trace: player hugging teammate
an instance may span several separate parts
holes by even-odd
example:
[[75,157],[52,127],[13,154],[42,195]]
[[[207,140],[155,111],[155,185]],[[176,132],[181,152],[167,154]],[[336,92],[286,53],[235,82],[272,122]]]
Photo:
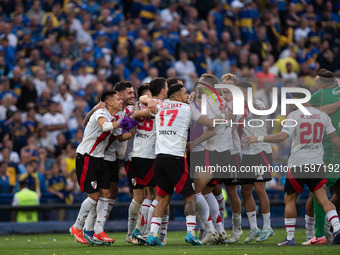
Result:
[[[324,132],[329,136],[329,140],[333,147],[333,158],[340,158],[340,141],[328,115],[337,111],[340,107],[337,101],[326,107],[324,101],[314,103],[319,109],[314,108],[308,103],[303,105],[312,113],[313,118],[308,118],[299,110],[291,113],[288,118],[299,123],[294,127],[284,127],[281,133],[268,136],[265,125],[245,125],[249,120],[265,122],[265,116],[255,116],[247,106],[248,91],[252,89],[252,83],[240,81],[232,74],[227,74],[221,77],[223,83],[234,86],[242,91],[245,101],[245,113],[241,115],[232,115],[233,97],[229,89],[214,89],[215,84],[219,83],[218,78],[209,74],[203,74],[195,84],[195,89],[190,97],[180,79],[156,78],[138,88],[138,102],[134,105],[134,91],[130,82],[119,82],[114,86],[115,90],[104,92],[99,103],[87,116],[84,122],[86,126],[82,143],[78,147],[76,164],[79,186],[89,195],[82,204],[75,224],[69,230],[78,242],[92,244],[111,244],[115,241],[104,233],[104,225],[117,197],[118,158],[126,160],[126,170],[133,196],[128,213],[128,230],[126,241],[133,244],[146,244],[154,246],[164,246],[167,241],[167,229],[169,217],[169,205],[173,192],[182,195],[185,203],[184,210],[187,232],[184,240],[193,245],[215,245],[221,243],[237,243],[243,234],[241,227],[241,202],[236,189],[241,184],[241,193],[245,210],[250,224],[250,231],[244,242],[264,242],[273,235],[270,217],[270,204],[265,187],[267,181],[271,180],[271,172],[261,170],[262,165],[268,168],[272,164],[270,143],[283,141],[289,137],[292,139],[292,154],[287,164],[293,166],[287,175],[285,187],[285,223],[287,231],[287,239],[278,245],[295,245],[294,236],[296,216],[295,202],[305,183],[325,213],[327,222],[333,229],[331,244],[340,244],[339,220],[334,205],[329,201],[323,188],[326,179],[322,176],[298,175],[296,169],[306,173],[305,169],[317,164],[326,166],[330,162],[323,158],[322,138]],[[231,237],[227,237],[224,224],[225,203],[221,187],[224,183],[229,198],[232,214],[232,228]],[[258,229],[256,207],[253,195],[253,189],[258,196],[263,219],[263,230]],[[225,165],[237,170],[221,174],[196,169],[216,169]],[[253,107],[258,110],[265,110],[265,105],[259,100],[253,100]],[[242,168],[252,167],[257,171],[241,172]],[[196,221],[199,226],[199,237],[195,236]],[[215,125],[216,120],[227,121],[222,125]],[[338,202],[339,192],[336,192],[333,202]],[[301,94],[295,93],[292,98],[300,98]],[[338,178],[333,184],[339,185]],[[131,146],[126,145],[128,139]],[[329,87],[319,87],[323,90]]]

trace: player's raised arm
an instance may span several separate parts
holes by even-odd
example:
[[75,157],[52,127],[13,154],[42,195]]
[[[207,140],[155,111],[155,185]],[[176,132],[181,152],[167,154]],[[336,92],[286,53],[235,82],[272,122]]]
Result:
[[105,107],[105,103],[104,102],[100,102],[92,108],[90,112],[86,115],[84,120],[82,124],[83,128],[84,126],[85,128],[88,123],[91,117],[95,111],[99,109],[103,109]]
[[289,136],[288,134],[284,132],[279,132],[281,133],[274,134],[267,136],[258,136],[260,137],[254,136],[248,136],[244,138],[245,142],[248,146],[253,143],[262,142],[273,143],[277,143],[285,141]]
[[330,115],[339,110],[340,110],[340,101],[335,103],[324,105],[325,106],[316,107],[316,108],[325,113],[328,115]]

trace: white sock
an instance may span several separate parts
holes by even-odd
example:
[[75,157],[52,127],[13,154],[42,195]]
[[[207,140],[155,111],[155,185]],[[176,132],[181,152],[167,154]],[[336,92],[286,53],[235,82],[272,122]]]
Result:
[[287,235],[287,240],[292,240],[294,237],[296,221],[296,218],[285,218],[285,224]]
[[128,235],[132,235],[131,234],[135,227],[137,222],[138,213],[141,206],[139,203],[138,203],[133,199],[130,204],[129,209],[128,227]]
[[333,228],[333,233],[334,233],[340,230],[339,218],[337,214],[336,210],[331,210],[326,213],[326,217],[331,224]]
[[331,232],[330,229],[332,225],[331,224],[328,220],[326,216],[325,218],[325,231]]
[[158,235],[159,230],[161,225],[162,219],[162,217],[152,217],[151,224],[151,226],[150,233],[148,233],[154,237],[157,237]]
[[215,228],[212,221],[210,214],[209,206],[202,193],[197,193],[199,194],[195,194],[195,201],[197,212],[199,215],[202,221],[204,222],[206,231],[209,233],[211,233],[215,231]]
[[246,213],[249,221],[251,231],[252,230],[259,228],[257,226],[257,224],[256,211],[252,211],[254,212],[248,212]]
[[108,213],[108,207],[109,199],[105,198],[99,198],[99,200],[97,204],[97,217],[96,222],[94,228],[95,233],[98,234],[104,231],[104,225],[105,225]]
[[220,194],[216,196],[215,197],[218,203],[219,207],[219,211],[222,222],[223,227],[224,226],[224,222],[225,208],[225,201],[223,195],[223,193]]
[[85,223],[85,227],[86,231],[93,231],[94,229],[95,221],[96,223],[97,213],[96,206],[93,206],[90,211],[87,218],[86,217]]
[[149,233],[151,229],[151,223],[153,215],[153,213],[155,209],[159,202],[158,200],[153,200],[153,202],[152,202],[148,211],[148,213],[146,225],[144,230],[143,231],[144,235]]
[[167,235],[167,231],[169,218],[169,215],[163,215],[161,224],[160,233],[160,234],[165,235]]
[[205,231],[205,225],[201,218],[199,214],[197,212],[196,217],[196,221],[200,229],[200,230]]
[[186,222],[187,232],[190,233],[194,236],[195,236],[196,219],[196,216],[194,215],[190,215],[186,216]]
[[315,218],[313,217],[311,217],[306,214],[305,215],[305,224],[306,232],[306,236],[315,236]]
[[241,229],[241,220],[242,222],[241,214],[236,213],[232,213],[232,218],[233,230],[237,230]]
[[97,205],[97,202],[89,197],[83,201],[83,202],[81,206],[75,223],[74,226],[75,229],[81,229],[89,213],[92,208],[92,207]]
[[269,213],[263,214],[262,213],[263,219],[263,229],[271,229],[271,224],[270,215],[270,211]]
[[137,223],[136,229],[141,230],[147,221],[148,213],[149,207],[150,209],[150,203],[151,205],[152,201],[148,199],[144,199],[142,203],[140,211],[139,210],[139,215]]
[[204,196],[209,206],[210,210],[210,214],[214,224],[215,228],[218,233],[220,233],[224,232],[224,230],[219,212],[219,207],[216,199],[213,194],[214,193],[210,193],[205,195]]
[[116,201],[116,199],[109,199],[108,207],[108,211],[107,218],[109,218],[109,216],[113,208]]

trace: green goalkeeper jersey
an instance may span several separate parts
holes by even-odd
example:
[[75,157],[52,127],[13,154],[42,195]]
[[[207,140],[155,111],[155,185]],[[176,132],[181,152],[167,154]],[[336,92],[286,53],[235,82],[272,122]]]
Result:
[[[314,93],[311,98],[310,103],[312,106],[317,107],[335,103],[340,100],[340,87],[336,86],[336,87],[322,89]],[[329,137],[325,135],[323,139],[324,156],[323,159],[326,165],[332,164],[335,170],[337,167],[339,172],[340,158],[333,145]],[[336,129],[337,134],[340,138],[340,110],[339,110],[330,115],[331,120],[333,125]],[[334,173],[325,177],[332,178],[339,178],[339,173]]]

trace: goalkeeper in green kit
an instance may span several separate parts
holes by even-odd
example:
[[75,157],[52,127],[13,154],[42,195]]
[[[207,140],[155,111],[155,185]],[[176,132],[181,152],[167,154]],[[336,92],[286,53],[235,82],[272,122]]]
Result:
[[[340,136],[340,88],[336,81],[333,73],[325,69],[321,69],[317,74],[315,81],[318,91],[313,94],[310,101],[310,104],[329,115],[333,125],[336,129],[337,135]],[[323,159],[325,164],[327,167],[326,173],[327,185],[332,186],[335,193],[331,200],[338,210],[340,209],[340,159],[329,137],[324,135],[323,141],[324,155]],[[315,236],[313,235],[314,231],[314,217],[309,215],[305,216],[307,229],[306,236],[307,241],[302,244],[304,245],[312,245],[327,244],[327,239],[331,239],[332,235],[329,228],[331,226],[329,222],[325,222],[325,214],[323,209],[318,204],[314,198],[315,228],[316,226]]]

